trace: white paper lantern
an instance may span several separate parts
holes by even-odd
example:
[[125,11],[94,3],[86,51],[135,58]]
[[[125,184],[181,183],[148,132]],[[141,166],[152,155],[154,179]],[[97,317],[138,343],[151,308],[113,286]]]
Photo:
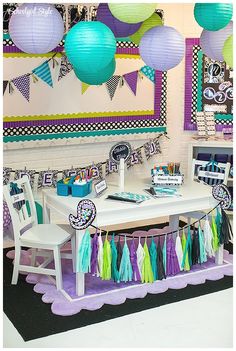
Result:
[[139,48],[140,55],[143,60],[145,64],[156,70],[165,71],[170,69],[176,66],[180,63],[183,58],[185,50],[185,42],[183,37],[178,31],[171,27],[165,26],[158,26],[149,30],[145,33],[141,39],[140,43]]
[[225,41],[232,33],[233,35],[233,22],[231,21],[227,26],[220,30],[216,31],[211,31],[203,30],[201,35],[200,38],[200,45],[202,50],[205,55],[214,60],[220,61],[224,61],[223,55],[222,52]]
[[49,4],[37,3],[25,3],[16,8],[16,10],[12,13],[9,24],[9,34],[15,45],[24,52],[34,54],[41,54],[50,52],[59,44],[63,37],[64,31],[64,23],[60,14],[55,7]]

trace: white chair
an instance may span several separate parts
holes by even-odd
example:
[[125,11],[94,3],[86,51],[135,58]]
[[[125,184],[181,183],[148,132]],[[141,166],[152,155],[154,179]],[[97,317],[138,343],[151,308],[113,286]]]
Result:
[[[13,273],[12,278],[12,284],[17,284],[19,271],[51,275],[56,276],[56,284],[57,290],[62,290],[63,286],[61,264],[61,257],[63,257],[60,251],[64,244],[71,240],[72,255],[65,255],[65,258],[72,258],[73,264],[73,271],[75,267],[75,235],[71,234],[57,225],[55,224],[38,224],[35,204],[31,187],[27,176],[25,176],[20,179],[13,182],[17,184],[18,188],[23,190],[23,192],[19,194],[13,195],[10,194],[10,184],[3,186],[3,194],[8,206],[12,220],[14,234],[15,248],[15,256]],[[20,264],[21,247],[27,247],[32,248],[31,266],[24,265]],[[20,209],[16,209],[16,204],[24,200],[28,200],[30,209],[30,213],[28,212],[25,202]],[[35,264],[36,256],[41,256],[45,258],[43,263],[36,267]],[[46,268],[54,258],[54,263],[55,269]]]

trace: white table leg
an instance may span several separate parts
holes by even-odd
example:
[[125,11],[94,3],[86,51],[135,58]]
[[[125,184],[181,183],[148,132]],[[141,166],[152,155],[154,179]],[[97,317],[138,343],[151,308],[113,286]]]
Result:
[[218,266],[219,265],[223,264],[223,255],[224,245],[220,245],[218,250],[216,251],[215,258],[215,262]]
[[47,204],[43,195],[43,223],[45,224],[49,224],[50,222],[50,210],[47,206]]
[[78,296],[83,296],[85,293],[85,275],[86,274],[77,272],[77,267],[78,253],[78,249],[83,236],[85,232],[84,230],[76,230],[76,292]]

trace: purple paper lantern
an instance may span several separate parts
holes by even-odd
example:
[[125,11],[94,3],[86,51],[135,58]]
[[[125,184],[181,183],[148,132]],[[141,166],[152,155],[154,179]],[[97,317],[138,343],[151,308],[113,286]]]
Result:
[[8,228],[11,222],[11,216],[6,202],[4,200],[3,202],[3,228],[6,229]]
[[139,48],[140,55],[145,63],[147,65],[156,70],[162,71],[166,71],[176,66],[180,63],[183,58],[185,50],[185,42],[183,37],[178,31],[171,27],[165,26],[157,26],[147,31],[141,39],[140,43]]
[[202,50],[205,55],[214,60],[219,61],[224,61],[223,55],[222,52],[225,41],[232,33],[233,35],[233,23],[231,20],[227,26],[220,30],[216,31],[211,31],[203,30],[200,39],[200,45]]
[[64,31],[64,23],[60,14],[55,7],[49,4],[37,3],[25,3],[16,8],[16,10],[12,13],[9,24],[9,34],[15,45],[24,52],[32,54],[43,54],[51,51],[59,44],[63,37]]
[[134,34],[140,27],[142,23],[143,22],[132,24],[126,23],[119,20],[113,16],[109,8],[107,3],[100,3],[97,10],[97,21],[99,21],[103,23],[109,27],[112,31],[113,32],[115,37],[118,38],[125,37]]

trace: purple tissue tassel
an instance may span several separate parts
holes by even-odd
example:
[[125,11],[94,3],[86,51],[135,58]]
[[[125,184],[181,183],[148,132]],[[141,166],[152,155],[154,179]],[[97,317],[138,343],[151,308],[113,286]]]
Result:
[[167,276],[171,275],[175,275],[179,273],[180,271],[178,260],[175,249],[175,245],[172,237],[167,242],[167,261],[166,274]]
[[97,230],[92,240],[92,244],[91,261],[91,272],[94,276],[97,272],[98,262],[98,239]]
[[133,273],[132,280],[137,281],[141,281],[141,278],[137,262],[137,257],[135,245],[134,238],[130,246],[130,257]]

